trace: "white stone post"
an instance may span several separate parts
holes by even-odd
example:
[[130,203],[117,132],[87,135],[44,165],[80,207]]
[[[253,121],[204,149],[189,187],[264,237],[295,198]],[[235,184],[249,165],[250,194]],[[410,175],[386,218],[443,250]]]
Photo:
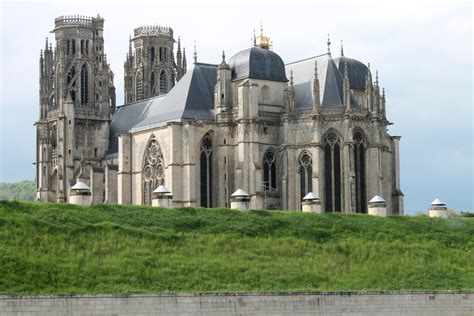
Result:
[[92,201],[92,198],[91,191],[88,185],[84,183],[81,179],[77,179],[76,184],[72,187],[70,188],[69,197],[69,203],[74,204],[86,206],[90,206]]
[[152,206],[155,207],[172,208],[173,206],[171,193],[165,186],[161,185],[158,188],[153,191],[152,196]]
[[250,208],[250,198],[248,193],[241,189],[237,189],[231,196],[231,209],[234,209],[244,211],[248,211]]
[[303,212],[314,213],[321,213],[321,205],[319,197],[314,193],[313,192],[309,192],[302,200],[302,210]]
[[368,210],[368,214],[376,216],[385,217],[387,216],[386,201],[381,197],[377,195],[376,195],[369,201]]
[[435,199],[431,204],[429,210],[429,217],[435,217],[446,218],[448,217],[448,213],[446,204],[442,201],[438,199]]

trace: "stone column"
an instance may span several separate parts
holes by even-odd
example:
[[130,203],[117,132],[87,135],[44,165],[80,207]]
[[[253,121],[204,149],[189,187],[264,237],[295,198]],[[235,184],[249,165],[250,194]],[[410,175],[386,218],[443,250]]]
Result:
[[312,213],[310,212],[317,213],[321,213],[321,205],[320,200],[318,196],[312,192],[309,192],[302,200],[302,211],[305,212]]
[[168,208],[173,208],[172,197],[171,193],[165,186],[161,185],[158,188],[153,191],[152,198],[152,206],[157,207]]
[[131,167],[132,163],[131,150],[131,134],[122,134],[118,136],[118,152],[119,162],[118,166],[117,179],[118,184],[117,195],[117,200],[118,204],[131,204],[132,201],[131,196]]
[[381,197],[377,195],[376,195],[369,201],[368,208],[368,214],[376,216],[385,217],[387,216],[386,201]]
[[447,208],[446,204],[442,201],[438,199],[435,199],[431,204],[429,210],[429,217],[434,217],[447,218],[448,216]]
[[91,205],[92,199],[91,191],[88,185],[83,182],[82,179],[77,179],[76,184],[72,187],[71,188],[69,194],[69,203],[72,204],[87,206]]
[[231,196],[231,209],[241,210],[242,211],[246,211],[250,210],[250,198],[248,193],[241,189],[237,189]]

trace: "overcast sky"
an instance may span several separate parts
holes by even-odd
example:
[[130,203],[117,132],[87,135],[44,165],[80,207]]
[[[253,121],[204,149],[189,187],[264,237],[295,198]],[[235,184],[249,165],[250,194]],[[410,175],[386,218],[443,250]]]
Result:
[[264,31],[273,40],[274,50],[286,63],[326,52],[327,33],[331,37],[333,57],[337,57],[343,39],[345,55],[371,64],[372,70],[379,69],[381,86],[386,87],[388,119],[395,124],[390,127],[389,134],[401,136],[401,186],[405,196],[405,208],[408,214],[427,209],[430,202],[438,197],[457,210],[474,210],[473,160],[472,39],[472,5],[470,1],[408,1],[321,1],[314,3],[307,1],[242,1],[227,3],[223,1],[190,2],[176,1],[123,2],[115,1],[33,2],[1,1],[1,75],[0,181],[34,180],[35,142],[35,130],[33,123],[38,119],[38,64],[39,52],[54,26],[54,18],[61,15],[78,14],[92,16],[99,14],[105,18],[105,50],[115,77],[118,104],[123,102],[123,63],[128,47],[128,37],[135,27],[155,24],[173,27],[175,38],[180,36],[190,64],[192,60],[193,42],[197,43],[198,61],[218,64],[223,49],[229,58],[238,51],[249,47],[254,29],[259,29],[262,20]]

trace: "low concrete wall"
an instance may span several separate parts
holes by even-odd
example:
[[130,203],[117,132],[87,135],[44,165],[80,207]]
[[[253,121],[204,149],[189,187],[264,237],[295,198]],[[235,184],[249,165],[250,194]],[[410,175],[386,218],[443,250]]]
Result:
[[101,295],[39,296],[0,296],[0,315],[107,315],[111,316],[128,315],[317,315],[442,315],[474,315],[474,290],[463,292],[431,292],[409,293],[380,293],[376,292],[364,293],[241,293],[206,294]]

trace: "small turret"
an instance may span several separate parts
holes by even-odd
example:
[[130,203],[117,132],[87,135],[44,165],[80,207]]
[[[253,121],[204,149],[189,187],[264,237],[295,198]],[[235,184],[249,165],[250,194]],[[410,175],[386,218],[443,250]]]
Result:
[[183,70],[182,59],[181,46],[180,37],[178,37],[177,51],[176,56],[176,80],[179,81],[182,77],[184,75]]
[[313,82],[313,110],[315,114],[319,114],[320,110],[321,103],[320,102],[320,85],[318,75],[318,70],[317,61],[315,61],[314,77]]
[[186,54],[186,50],[183,46],[183,62],[182,62],[183,76],[187,71],[187,67]]
[[222,55],[222,60],[218,67],[217,72],[217,80],[215,92],[215,110],[216,116],[218,121],[226,121],[231,119],[231,92],[231,85],[232,75],[230,66],[227,63],[225,59],[225,53],[223,50]]
[[196,45],[196,41],[194,41],[194,54],[193,52],[194,64],[198,63],[197,62],[197,52]]
[[348,67],[347,63],[348,62],[344,63],[344,77],[343,81],[344,101],[345,111],[347,114],[350,110],[350,96],[351,98],[350,83],[349,78]]

